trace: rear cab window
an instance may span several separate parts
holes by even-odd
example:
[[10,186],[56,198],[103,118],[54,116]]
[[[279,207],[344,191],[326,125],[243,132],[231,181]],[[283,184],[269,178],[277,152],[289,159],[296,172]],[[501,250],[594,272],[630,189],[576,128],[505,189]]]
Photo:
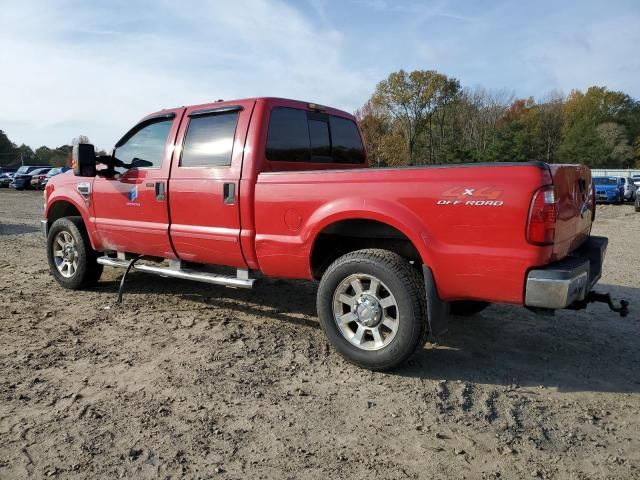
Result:
[[266,158],[271,162],[335,163],[340,164],[363,164],[365,160],[365,154],[359,131],[354,121],[336,115],[287,107],[274,107],[270,114],[266,146]]

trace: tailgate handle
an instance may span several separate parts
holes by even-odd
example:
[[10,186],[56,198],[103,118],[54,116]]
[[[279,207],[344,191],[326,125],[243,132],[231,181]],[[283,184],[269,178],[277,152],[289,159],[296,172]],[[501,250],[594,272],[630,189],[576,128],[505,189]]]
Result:
[[164,201],[165,197],[165,183],[163,182],[156,182],[155,185],[155,197],[157,201]]
[[235,183],[224,183],[223,190],[223,203],[227,205],[231,205],[235,204]]

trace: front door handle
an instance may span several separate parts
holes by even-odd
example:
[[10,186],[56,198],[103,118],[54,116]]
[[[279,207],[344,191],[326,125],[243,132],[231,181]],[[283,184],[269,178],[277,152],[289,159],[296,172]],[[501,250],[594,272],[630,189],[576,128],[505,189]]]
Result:
[[155,196],[157,201],[164,201],[165,197],[165,183],[163,182],[156,182],[155,185]]
[[224,183],[223,192],[223,203],[227,205],[231,205],[235,204],[235,183]]

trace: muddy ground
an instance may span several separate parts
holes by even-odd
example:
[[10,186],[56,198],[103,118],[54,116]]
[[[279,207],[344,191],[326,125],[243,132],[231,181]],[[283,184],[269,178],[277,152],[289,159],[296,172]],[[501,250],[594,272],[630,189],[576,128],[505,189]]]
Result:
[[120,271],[106,270],[97,289],[73,293],[59,289],[48,272],[40,224],[42,193],[0,190],[0,478],[313,478],[463,478],[640,479],[640,217],[631,206],[600,206],[594,232],[611,238],[601,288],[633,302],[630,316],[622,320],[601,304],[581,312],[563,311],[552,317],[540,317],[517,307],[497,305],[469,319],[452,318],[449,336],[427,346],[406,367],[393,373],[371,373],[346,363],[328,346],[315,316],[315,283],[265,280],[253,291],[241,291],[132,273],[122,307],[114,305]]

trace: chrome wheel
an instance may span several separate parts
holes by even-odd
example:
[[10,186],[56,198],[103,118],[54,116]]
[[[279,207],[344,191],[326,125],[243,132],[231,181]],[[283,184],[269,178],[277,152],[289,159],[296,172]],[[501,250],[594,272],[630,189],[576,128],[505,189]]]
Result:
[[335,322],[344,338],[348,340],[352,345],[364,350],[378,350],[388,345],[396,335],[400,319],[396,300],[387,286],[374,276],[366,274],[355,274],[347,277],[337,286],[333,298],[333,314]]
[[56,236],[53,243],[53,260],[58,271],[64,278],[71,278],[76,272],[78,268],[78,254],[76,242],[70,232],[66,231],[61,231]]

